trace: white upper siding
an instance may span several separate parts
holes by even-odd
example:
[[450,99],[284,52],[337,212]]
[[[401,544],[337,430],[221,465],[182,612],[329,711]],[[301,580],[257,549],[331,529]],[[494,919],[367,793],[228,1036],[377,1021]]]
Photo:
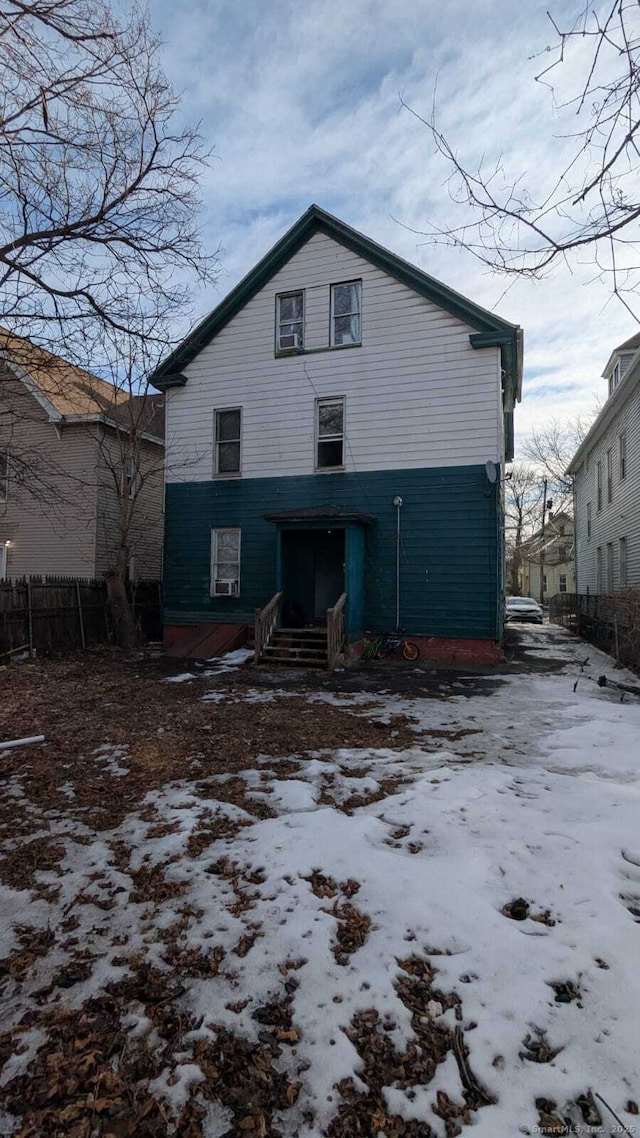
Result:
[[[242,407],[242,477],[303,476],[314,473],[315,400],[330,396],[345,396],[346,471],[439,467],[503,461],[500,359],[498,348],[472,350],[468,337],[474,330],[323,233],[316,233],[185,369],[187,386],[167,391],[167,481],[209,481],[213,468],[213,414],[215,408]],[[313,352],[329,346],[330,284],[362,279],[362,346]],[[275,358],[275,300],[277,293],[305,289],[305,354]]]
[[[613,549],[613,590],[624,587],[620,580],[620,537],[627,538],[627,587],[640,587],[640,384],[636,381],[614,418],[603,432],[595,435],[593,443],[587,450],[575,475],[576,572],[578,593],[597,592],[596,560],[598,547],[602,549],[603,578],[606,574],[606,545],[611,542]],[[620,479],[618,439],[623,431],[626,435],[626,478]],[[612,449],[613,469],[613,490],[611,504],[607,500],[607,452]],[[602,509],[597,510],[597,465],[602,462]],[[591,538],[587,538],[587,505],[591,502]],[[606,591],[606,580],[602,580],[602,591]]]

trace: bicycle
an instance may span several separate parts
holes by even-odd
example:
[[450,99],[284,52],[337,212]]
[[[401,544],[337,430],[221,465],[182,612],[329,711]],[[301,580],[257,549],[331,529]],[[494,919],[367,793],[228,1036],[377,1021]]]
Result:
[[395,633],[387,634],[380,634],[365,642],[362,653],[363,660],[381,659],[395,653],[401,649],[403,658],[411,663],[419,658],[419,649],[417,645],[406,637],[403,630],[398,629]]

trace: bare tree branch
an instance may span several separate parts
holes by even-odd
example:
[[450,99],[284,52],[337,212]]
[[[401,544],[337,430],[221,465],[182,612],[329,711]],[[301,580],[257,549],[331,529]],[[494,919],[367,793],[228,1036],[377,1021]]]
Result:
[[[465,248],[486,266],[500,273],[541,279],[559,263],[570,264],[573,255],[590,249],[599,275],[638,319],[640,312],[634,300],[638,287],[640,196],[638,190],[640,167],[640,6],[636,0],[598,0],[594,6],[582,6],[571,24],[564,28],[549,14],[556,42],[543,53],[552,60],[535,77],[550,89],[558,118],[568,124],[562,139],[566,146],[551,188],[544,190],[534,172],[510,172],[502,156],[475,164],[466,162],[438,123],[435,103],[428,118],[403,102],[403,106],[425,125],[449,170],[448,191],[461,216],[460,223],[431,224],[425,235],[433,242]],[[583,74],[570,98],[556,102],[557,80],[564,79],[561,68],[569,62]]]
[[15,332],[87,366],[96,366],[95,344],[103,324],[128,336],[148,337],[152,333],[165,350],[178,314],[187,310],[192,282],[212,280],[217,256],[204,254],[196,222],[200,203],[198,181],[208,159],[196,129],[175,124],[178,101],[158,63],[158,45],[145,14],[134,8],[127,19],[118,21],[107,0],[37,0],[29,5],[16,0],[0,0],[0,79],[4,96],[0,102],[0,256],[1,322]]

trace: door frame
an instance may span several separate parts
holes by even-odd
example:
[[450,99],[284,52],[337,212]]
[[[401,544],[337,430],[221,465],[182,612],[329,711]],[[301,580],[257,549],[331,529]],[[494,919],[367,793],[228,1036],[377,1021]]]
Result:
[[365,522],[336,518],[329,516],[308,521],[293,522],[277,521],[276,548],[276,590],[281,592],[283,585],[283,533],[293,531],[339,529],[344,530],[344,588],[347,595],[345,610],[345,631],[349,644],[362,639],[364,626],[365,570]]

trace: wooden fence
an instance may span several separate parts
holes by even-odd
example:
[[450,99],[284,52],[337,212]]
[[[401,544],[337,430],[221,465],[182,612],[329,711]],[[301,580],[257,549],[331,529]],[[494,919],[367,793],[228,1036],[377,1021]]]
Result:
[[[102,580],[32,577],[16,581],[0,581],[0,657],[19,651],[45,653],[58,653],[108,643],[114,639],[107,600],[106,583]],[[142,638],[148,640],[160,639],[162,634],[162,598],[161,583],[157,581],[140,581],[131,587],[131,599]]]
[[608,653],[619,663],[627,666],[636,672],[640,672],[640,590],[628,589],[618,593],[594,595],[586,594],[558,594],[549,600],[549,620],[561,625]]

